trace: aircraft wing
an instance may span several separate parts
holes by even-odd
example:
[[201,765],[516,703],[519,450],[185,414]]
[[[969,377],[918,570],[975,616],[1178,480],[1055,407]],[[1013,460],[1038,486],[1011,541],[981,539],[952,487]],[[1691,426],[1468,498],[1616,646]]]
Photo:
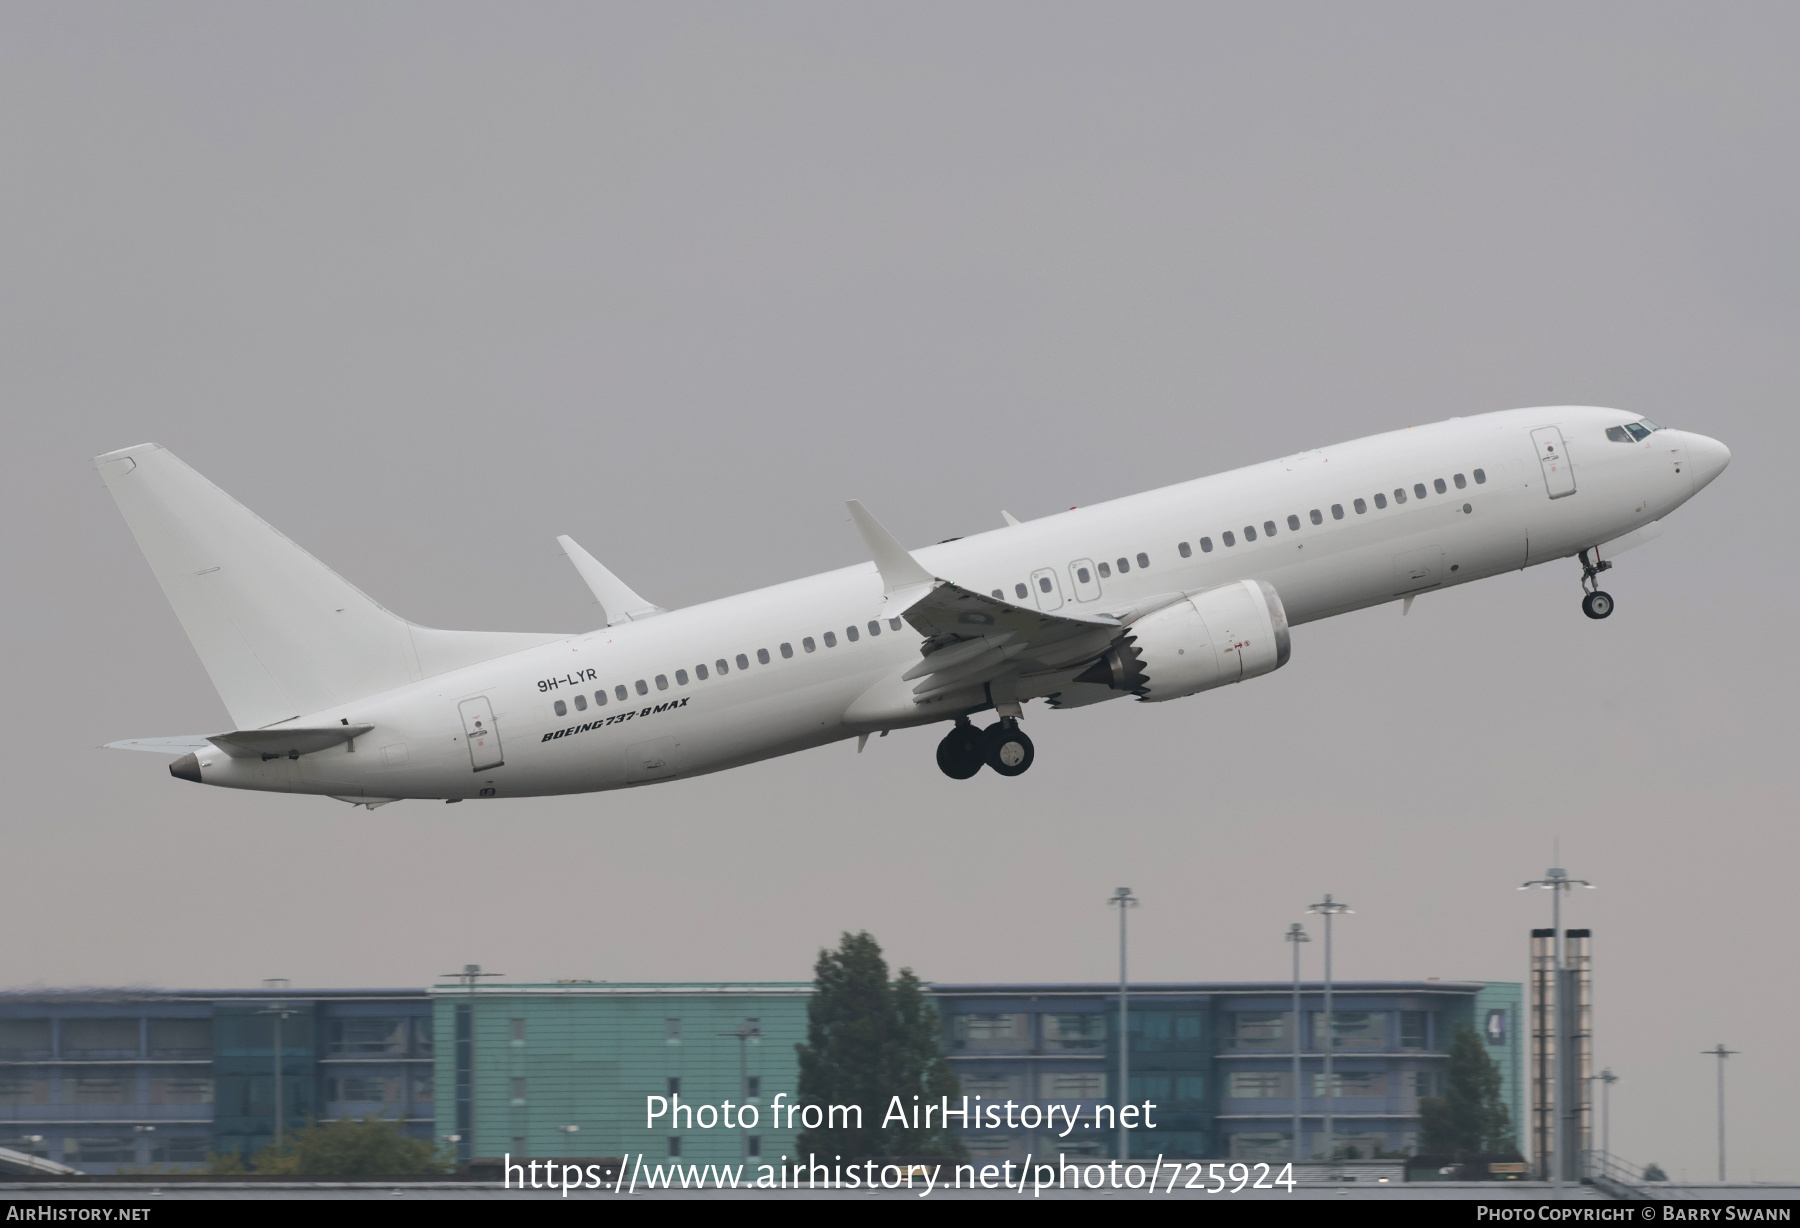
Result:
[[915,702],[923,703],[939,696],[1005,679],[1066,669],[1101,654],[1123,630],[1124,622],[1109,614],[1050,613],[980,593],[930,574],[857,501],[847,504],[882,577],[886,596],[900,616],[926,637],[920,661],[902,675],[903,681],[919,680],[913,689]]

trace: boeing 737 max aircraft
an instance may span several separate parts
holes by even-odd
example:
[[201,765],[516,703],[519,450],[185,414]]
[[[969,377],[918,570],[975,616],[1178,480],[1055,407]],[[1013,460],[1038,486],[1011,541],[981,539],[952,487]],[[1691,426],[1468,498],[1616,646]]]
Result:
[[[422,628],[391,614],[156,444],[101,455],[95,461],[237,727],[221,733],[110,744],[178,755],[169,771],[185,781],[243,789],[323,795],[371,807],[399,798],[461,799],[597,792],[712,772],[844,739],[940,721],[953,722],[936,755],[950,777],[1025,772],[1034,752],[1018,722],[1031,699],[1066,709],[1131,695],[1146,703],[1168,701],[1270,672],[1289,661],[1291,626],[1553,560],[1579,557],[1586,615],[1605,619],[1614,603],[1596,582],[1617,554],[1658,534],[1661,520],[1715,478],[1730,460],[1722,443],[1607,408],[1559,407],[1496,412],[1378,435],[1035,520],[908,552],[857,502],[849,505],[872,562],[670,612],[644,600],[566,536],[559,541],[603,607],[605,627],[580,635],[460,632]],[[983,731],[969,717],[991,710],[997,718]]]

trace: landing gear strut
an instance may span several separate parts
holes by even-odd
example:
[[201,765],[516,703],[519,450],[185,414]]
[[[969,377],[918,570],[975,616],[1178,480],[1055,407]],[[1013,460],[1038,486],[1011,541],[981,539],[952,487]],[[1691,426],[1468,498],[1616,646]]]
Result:
[[1598,589],[1597,576],[1613,566],[1612,562],[1599,559],[1596,548],[1589,548],[1581,551],[1579,556],[1583,567],[1582,584],[1586,591],[1582,601],[1582,608],[1587,617],[1598,620],[1608,617],[1615,607],[1611,595]]

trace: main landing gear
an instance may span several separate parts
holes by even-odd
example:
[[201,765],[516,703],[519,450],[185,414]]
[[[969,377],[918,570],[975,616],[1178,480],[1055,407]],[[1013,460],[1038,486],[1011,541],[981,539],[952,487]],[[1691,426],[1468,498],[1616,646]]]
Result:
[[1597,576],[1613,566],[1612,562],[1599,559],[1596,548],[1583,549],[1579,556],[1583,567],[1582,584],[1586,592],[1582,600],[1583,613],[1591,619],[1604,619],[1613,612],[1614,602],[1611,595],[1598,589]]
[[985,730],[978,730],[965,718],[959,719],[937,747],[937,759],[940,769],[949,777],[960,780],[974,777],[984,764],[1003,776],[1018,776],[1030,767],[1034,759],[1033,743],[1019,728],[1016,719],[1007,716]]

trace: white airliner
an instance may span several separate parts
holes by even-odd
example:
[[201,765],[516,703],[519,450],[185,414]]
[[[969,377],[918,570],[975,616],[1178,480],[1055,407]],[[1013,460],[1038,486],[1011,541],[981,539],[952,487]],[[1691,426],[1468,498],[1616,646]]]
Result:
[[[670,612],[640,597],[566,536],[558,540],[603,608],[605,627],[579,635],[442,631],[413,625],[384,609],[159,446],[140,444],[95,461],[237,727],[219,734],[113,742],[111,746],[178,754],[169,771],[182,780],[234,788],[327,796],[372,808],[391,800],[513,797],[607,790],[692,776],[901,727],[952,721],[936,756],[952,778],[1025,772],[1034,750],[1018,724],[1028,700],[1066,709],[1130,695],[1158,703],[1266,674],[1288,662],[1292,626],[1550,561],[1579,557],[1586,615],[1605,619],[1614,603],[1595,583],[1617,554],[1660,533],[1660,520],[1719,475],[1731,456],[1721,443],[1608,408],[1554,407],[1491,413],[1378,435],[1035,520],[908,552],[856,501],[848,505],[872,562]],[[998,719],[981,731],[968,718],[991,710]]]

